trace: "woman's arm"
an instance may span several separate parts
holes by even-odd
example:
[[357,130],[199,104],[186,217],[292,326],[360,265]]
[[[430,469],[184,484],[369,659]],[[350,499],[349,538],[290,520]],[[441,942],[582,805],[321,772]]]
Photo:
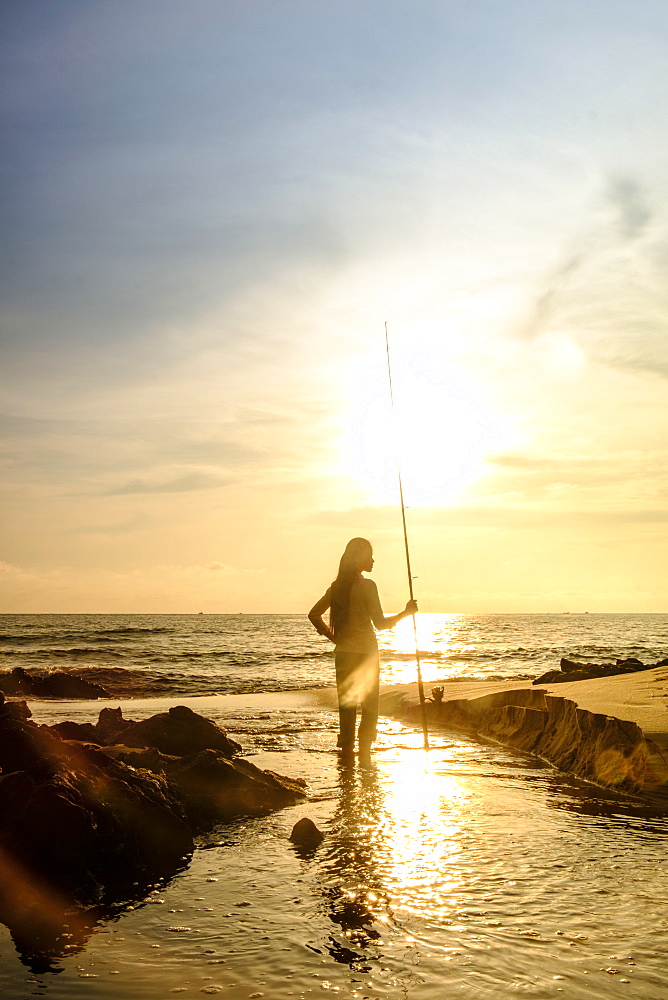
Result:
[[391,616],[385,616],[381,606],[376,585],[372,580],[365,580],[367,585],[365,589],[367,605],[370,617],[375,627],[379,630],[393,628],[399,621],[416,613],[418,609],[417,603],[413,600],[408,601],[403,611]]
[[336,642],[334,636],[330,628],[324,621],[322,616],[328,609],[331,605],[331,588],[330,588],[308,613],[308,617],[311,622],[318,633],[332,642]]

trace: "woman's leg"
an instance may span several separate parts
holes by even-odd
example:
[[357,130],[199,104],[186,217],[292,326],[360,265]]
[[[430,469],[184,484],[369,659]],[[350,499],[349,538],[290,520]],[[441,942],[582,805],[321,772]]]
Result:
[[339,709],[339,735],[337,744],[345,755],[354,753],[356,717],[357,713],[357,697],[355,679],[356,670],[359,664],[359,656],[356,654],[340,652],[335,655],[337,690]]
[[366,691],[361,701],[361,719],[358,734],[359,753],[368,754],[372,744],[376,740],[379,700],[379,660],[375,658],[366,664],[367,680]]

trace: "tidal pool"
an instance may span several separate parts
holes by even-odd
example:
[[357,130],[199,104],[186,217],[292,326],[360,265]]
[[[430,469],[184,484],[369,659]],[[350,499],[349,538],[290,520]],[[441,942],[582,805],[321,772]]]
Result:
[[[310,800],[262,819],[246,819],[216,828],[204,837],[189,867],[143,899],[91,928],[82,945],[53,958],[48,971],[20,960],[6,928],[0,928],[0,996],[46,996],[54,1000],[146,1000],[160,997],[218,995],[225,998],[414,998],[420,1000],[562,996],[571,1000],[624,997],[658,1000],[668,996],[668,878],[665,859],[668,819],[608,795],[513,751],[446,733],[432,734],[430,752],[421,749],[422,735],[391,720],[382,720],[372,766],[343,768],[333,752],[335,721],[333,713],[299,704],[255,712],[230,709],[227,698],[201,708],[241,742],[257,765],[309,780]],[[315,851],[298,850],[288,839],[292,826],[301,816],[311,817],[327,836]]]

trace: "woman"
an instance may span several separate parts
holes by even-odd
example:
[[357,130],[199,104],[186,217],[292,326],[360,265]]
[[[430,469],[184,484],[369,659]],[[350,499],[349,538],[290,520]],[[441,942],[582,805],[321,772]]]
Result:
[[[372,744],[375,739],[378,713],[379,679],[379,657],[375,629],[393,628],[400,620],[417,612],[417,603],[411,599],[403,612],[387,617],[383,614],[375,582],[362,576],[362,572],[371,572],[374,563],[372,545],[364,538],[353,538],[347,545],[341,560],[337,577],[328,590],[309,612],[309,619],[317,631],[335,644],[335,660],[340,726],[338,744],[344,757],[352,756],[354,751],[357,705],[361,704],[361,718],[358,735],[359,756],[368,756]],[[330,608],[330,625],[325,624],[322,615]]]

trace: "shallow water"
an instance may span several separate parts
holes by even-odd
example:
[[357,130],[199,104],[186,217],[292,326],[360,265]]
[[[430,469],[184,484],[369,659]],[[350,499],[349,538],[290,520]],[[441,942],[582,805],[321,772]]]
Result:
[[[342,768],[332,750],[335,715],[303,698],[280,696],[253,699],[192,699],[189,704],[221,722],[252,753],[255,764],[310,780],[310,801],[261,819],[246,819],[217,828],[204,837],[189,868],[142,902],[95,928],[83,950],[55,960],[52,971],[35,974],[18,959],[6,929],[0,929],[0,994],[7,997],[46,996],[56,1000],[182,996],[301,998],[332,995],[353,998],[536,997],[660,999],[668,996],[665,955],[668,949],[668,874],[665,861],[668,818],[650,814],[504,748],[446,734],[432,734],[432,749],[425,755],[419,732],[383,719],[372,766]],[[288,839],[293,824],[309,815],[327,835],[317,851],[301,855]],[[33,706],[37,721],[90,712],[94,706]],[[165,708],[165,702],[128,704],[125,715],[141,717]]]

